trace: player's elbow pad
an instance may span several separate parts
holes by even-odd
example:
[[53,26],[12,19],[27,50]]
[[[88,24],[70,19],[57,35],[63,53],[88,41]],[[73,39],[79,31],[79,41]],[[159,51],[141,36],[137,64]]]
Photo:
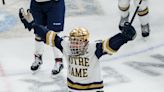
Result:
[[43,26],[41,25],[34,24],[33,26],[34,30],[34,34],[36,34],[40,37],[41,37],[44,42],[46,38],[46,34],[49,30]]

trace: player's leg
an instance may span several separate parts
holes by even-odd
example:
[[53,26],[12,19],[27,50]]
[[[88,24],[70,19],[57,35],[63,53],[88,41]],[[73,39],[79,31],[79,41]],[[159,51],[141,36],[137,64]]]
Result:
[[38,70],[40,66],[43,62],[42,60],[42,56],[44,49],[43,48],[43,44],[44,44],[40,38],[40,36],[39,38],[36,34],[35,36],[35,48],[34,59],[35,59],[31,66],[31,70],[33,71]]
[[118,0],[118,7],[120,11],[121,19],[120,17],[119,27],[120,31],[124,25],[124,23],[129,21],[129,12],[130,4],[130,0]]
[[63,56],[60,50],[55,47],[53,47],[53,49],[55,60],[55,64],[52,70],[52,75],[56,75],[56,74],[60,73],[60,72],[64,67],[63,63],[63,59],[62,56]]
[[[52,1],[51,5],[51,9],[49,11],[47,15],[48,21],[47,21],[48,23],[47,28],[54,31],[58,33],[62,31],[63,31],[64,25],[65,11],[65,7],[64,0],[61,0],[57,2],[53,1]],[[53,47],[54,57],[55,57],[54,61],[55,59],[55,64],[53,69],[52,70],[52,75],[55,75],[59,73],[63,68],[63,58],[62,60],[63,55],[60,50],[55,47]]]
[[[142,36],[145,37],[149,36],[150,31],[149,18],[149,11],[148,4],[148,0],[143,0],[138,11],[138,15],[140,20],[141,26]],[[134,3],[137,7],[137,5],[140,0],[134,0]]]
[[[35,58],[33,59],[35,59],[31,67],[31,71],[32,69],[34,71],[38,69],[43,62],[42,60],[42,56],[44,49],[43,47],[44,43],[43,43],[41,38],[39,36],[35,35],[35,50],[34,54]],[[35,23],[39,24],[44,25],[45,21],[44,16],[41,11],[42,11],[40,6],[39,5],[35,0],[31,0],[30,9],[31,12],[34,19]]]

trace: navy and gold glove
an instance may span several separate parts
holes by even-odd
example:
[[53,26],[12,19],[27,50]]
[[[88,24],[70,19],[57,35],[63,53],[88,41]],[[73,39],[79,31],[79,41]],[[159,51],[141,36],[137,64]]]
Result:
[[122,34],[127,40],[131,40],[135,39],[136,35],[136,31],[132,25],[128,22],[125,22],[124,27],[122,29]]
[[34,22],[33,19],[32,14],[31,14],[29,9],[28,8],[27,13],[25,13],[23,8],[20,8],[19,11],[19,17],[21,21],[24,25],[24,27],[28,29],[29,31],[34,27],[32,26]]

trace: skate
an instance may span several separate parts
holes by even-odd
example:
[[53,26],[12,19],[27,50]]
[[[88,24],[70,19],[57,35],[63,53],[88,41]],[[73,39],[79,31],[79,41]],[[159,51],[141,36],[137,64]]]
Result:
[[129,14],[125,17],[121,17],[119,24],[119,28],[122,32],[122,29],[124,25],[124,23],[129,21]]
[[55,65],[53,69],[52,70],[52,75],[56,75],[61,72],[61,71],[64,67],[63,63],[62,58],[56,58],[55,61]]
[[42,63],[43,63],[42,60],[42,55],[35,55],[35,60],[32,65],[31,68],[32,71],[34,71],[38,70]]
[[150,29],[149,24],[145,24],[147,25],[141,25],[142,37],[148,37],[150,32]]

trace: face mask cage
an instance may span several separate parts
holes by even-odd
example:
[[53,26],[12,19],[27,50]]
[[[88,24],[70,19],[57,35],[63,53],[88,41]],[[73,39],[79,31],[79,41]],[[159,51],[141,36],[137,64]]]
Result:
[[82,38],[80,37],[70,37],[69,41],[70,39],[70,46],[71,54],[74,55],[84,55],[86,51],[87,47],[87,41],[82,40]]

